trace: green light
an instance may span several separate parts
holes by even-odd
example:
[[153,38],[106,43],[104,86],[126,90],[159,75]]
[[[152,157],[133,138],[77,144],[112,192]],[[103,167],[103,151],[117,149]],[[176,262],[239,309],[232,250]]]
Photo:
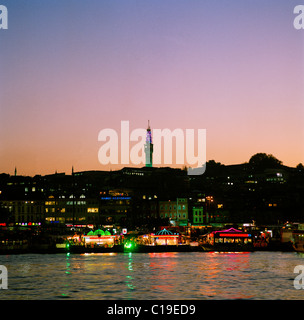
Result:
[[136,246],[136,243],[131,241],[129,241],[125,243],[124,248],[128,250],[134,250]]
[[126,243],[125,246],[125,248],[129,249],[132,248],[133,244],[132,246],[132,243]]

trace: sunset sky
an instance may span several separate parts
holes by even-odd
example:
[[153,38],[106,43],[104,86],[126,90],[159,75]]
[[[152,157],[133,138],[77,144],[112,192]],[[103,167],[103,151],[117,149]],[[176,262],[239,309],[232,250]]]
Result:
[[207,160],[213,159],[226,165],[246,162],[257,152],[271,153],[286,165],[295,166],[304,160],[304,31],[293,28],[294,7],[302,1],[284,0],[60,0],[0,0],[8,8],[8,30],[0,30],[0,172],[13,174],[16,166],[20,175],[50,174],[56,171],[70,173],[73,165],[75,171],[116,169],[116,166],[102,166],[98,160],[98,151],[102,144],[98,139],[98,133],[105,128],[112,128],[120,132],[121,120],[130,120],[130,129],[146,128],[148,119],[152,128],[207,129]]

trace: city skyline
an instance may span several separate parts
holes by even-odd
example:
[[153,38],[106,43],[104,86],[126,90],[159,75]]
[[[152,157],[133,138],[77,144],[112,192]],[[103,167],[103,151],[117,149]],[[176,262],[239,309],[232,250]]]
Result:
[[0,30],[1,53],[0,66],[0,172],[13,174],[16,166],[20,175],[50,174],[56,172],[70,172],[73,165],[75,171],[120,169],[114,166],[102,166],[98,160],[98,151],[101,145],[97,138],[100,130],[107,128],[118,130],[122,120],[130,120],[130,129],[145,128],[149,118],[151,128],[207,129],[207,160],[214,160],[227,165],[248,162],[251,156],[260,152],[272,154],[287,166],[295,167],[298,163],[304,163],[304,92],[303,31],[295,29],[293,25],[294,16],[293,9],[299,1],[215,1],[149,1],[142,3],[135,1],[114,2],[93,0],[88,3],[80,0],[63,3],[57,0],[44,2],[34,1],[13,3],[4,0],[0,3],[8,7],[8,30]]
[[[155,169],[169,169],[186,170],[188,166],[179,166],[175,164],[171,166],[154,165],[150,166],[149,162],[142,165],[117,165],[117,168],[109,170],[97,170],[93,169],[85,170],[76,170],[72,164],[70,170],[65,171],[61,171],[55,170],[54,172],[50,172],[43,174],[37,172],[32,175],[19,174],[19,170],[16,166],[13,168],[13,172],[0,172],[2,174],[12,176],[22,176],[27,177],[44,176],[62,174],[67,175],[76,173],[93,172],[109,172],[113,171],[119,172],[127,169],[144,169],[148,167],[152,167]],[[247,165],[251,163],[252,158],[262,155],[260,159],[264,158],[271,158],[270,163],[268,161],[269,167],[263,162],[261,171],[267,171],[277,169],[299,169],[301,172],[301,168],[303,165],[303,163],[299,163],[298,165],[294,166],[288,166],[284,164],[281,160],[276,158],[274,155],[265,153],[257,153],[253,155],[248,160],[240,163],[226,164],[220,162],[215,159],[210,159],[206,161],[206,170],[209,168],[209,163],[213,169],[215,164],[219,169],[219,166],[230,167]],[[203,175],[206,171],[204,171],[204,173],[199,175]]]

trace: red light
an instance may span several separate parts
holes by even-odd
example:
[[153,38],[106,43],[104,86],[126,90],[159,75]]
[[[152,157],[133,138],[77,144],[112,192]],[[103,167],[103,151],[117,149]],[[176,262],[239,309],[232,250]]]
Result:
[[231,233],[220,233],[219,236],[222,237],[249,237],[249,235],[247,234],[239,234],[235,233],[237,234]]

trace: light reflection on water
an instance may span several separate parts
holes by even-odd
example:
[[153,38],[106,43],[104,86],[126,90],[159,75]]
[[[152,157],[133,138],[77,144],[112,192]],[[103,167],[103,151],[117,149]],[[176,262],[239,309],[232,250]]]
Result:
[[0,299],[146,299],[150,300],[163,299],[297,299],[304,299],[304,290],[296,290],[293,286],[293,281],[296,275],[293,271],[296,265],[304,264],[304,256],[291,252],[275,252],[233,253],[229,254],[217,253],[200,253],[128,253],[86,254],[81,255],[65,254],[41,255],[37,254],[0,256],[0,263],[8,268],[8,290],[0,290]]

